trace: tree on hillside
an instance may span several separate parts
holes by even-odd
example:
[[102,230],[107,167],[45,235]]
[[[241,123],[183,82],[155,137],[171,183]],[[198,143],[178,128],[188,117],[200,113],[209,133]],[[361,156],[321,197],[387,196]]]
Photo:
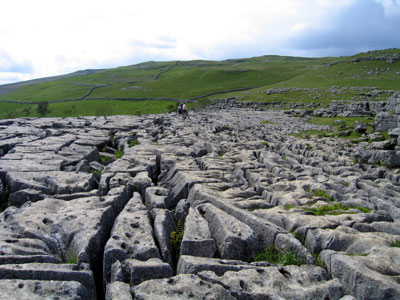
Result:
[[41,102],[37,104],[37,112],[42,116],[47,114],[49,110],[48,108],[49,104],[46,100],[45,102]]

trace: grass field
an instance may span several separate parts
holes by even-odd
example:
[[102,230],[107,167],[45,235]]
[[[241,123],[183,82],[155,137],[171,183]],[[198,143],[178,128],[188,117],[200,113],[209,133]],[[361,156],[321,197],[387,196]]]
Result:
[[[171,98],[181,101],[213,93],[245,88],[254,88],[249,90],[205,97],[200,103],[235,96],[244,101],[277,102],[289,103],[294,102],[302,102],[326,104],[333,100],[364,100],[366,92],[376,89],[380,90],[373,100],[385,100],[392,94],[392,90],[400,88],[400,61],[389,62],[390,57],[400,56],[400,49],[390,49],[359,54],[349,57],[308,58],[277,56],[266,56],[244,59],[234,59],[222,61],[191,61],[149,62],[131,66],[73,74],[66,77],[23,85],[7,93],[1,93],[2,87],[0,86],[0,100],[12,100],[38,102],[48,102],[67,99],[84,99],[86,100],[61,103],[51,103],[45,116],[61,116],[59,117],[113,114],[140,114],[167,112],[176,102],[156,101],[136,101],[132,102],[103,100],[89,100],[93,98],[152,98],[156,97]],[[0,118],[12,118],[25,116],[34,117],[39,116],[36,110],[36,104],[15,104],[1,102]],[[384,57],[385,60],[356,61],[366,57]],[[285,92],[277,93],[272,90],[285,88]],[[352,87],[368,87],[364,90],[356,89]],[[300,88],[295,90],[289,88]]]

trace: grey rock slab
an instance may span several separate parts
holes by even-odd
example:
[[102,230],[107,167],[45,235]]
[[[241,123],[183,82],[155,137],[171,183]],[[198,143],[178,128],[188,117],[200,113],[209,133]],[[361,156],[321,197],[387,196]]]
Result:
[[195,299],[196,300],[212,300],[216,299],[223,300],[232,300],[236,299],[226,289],[220,285],[207,282],[194,275],[181,274],[169,279],[157,279],[146,281],[132,289],[136,300],[164,299],[179,300]]
[[135,259],[128,259],[122,262],[121,264],[124,275],[129,281],[131,286],[139,285],[142,282],[153,279],[166,278],[173,276],[173,272],[171,266],[157,258],[153,258],[146,261],[137,260]]
[[12,150],[16,152],[35,153],[39,153],[45,151],[50,151],[56,153],[64,148],[68,147],[70,145],[76,140],[76,136],[72,134],[68,134],[60,136],[52,136],[46,137],[42,139],[36,140],[29,143],[25,143],[17,146]]
[[259,240],[259,249],[255,248],[252,250],[257,251],[263,248],[274,245],[275,238],[278,233],[286,233],[286,231],[272,223],[269,222],[262,218],[258,217],[250,212],[238,208],[231,204],[229,200],[224,198],[220,193],[210,188],[210,185],[207,186],[196,184],[190,191],[188,199],[192,206],[196,204],[205,201],[209,202],[216,207],[239,220],[241,222],[248,225],[256,234]]
[[16,160],[9,160],[0,158],[0,174],[4,174],[7,172],[44,172],[57,171],[61,170],[62,166],[63,166],[64,162],[63,160],[30,160],[26,159]]
[[76,281],[81,283],[87,290],[89,299],[96,299],[96,290],[93,275],[91,271],[81,270],[75,265],[40,263],[31,263],[27,264],[20,264],[0,265],[0,280],[9,279],[36,280],[70,281]]
[[162,185],[170,189],[169,200],[168,207],[175,207],[179,201],[183,198],[187,198],[190,190],[194,184],[199,183],[217,183],[221,181],[219,178],[222,178],[223,171],[199,171],[198,166],[187,166],[188,170],[182,170],[178,167],[174,167],[170,169],[168,173],[162,175],[163,177],[161,181]]
[[344,295],[342,285],[338,279],[329,280],[329,276],[324,269],[314,266],[288,266],[284,267],[265,267],[260,270],[248,269],[237,271],[227,271],[223,276],[218,276],[211,271],[205,271],[198,274],[199,277],[208,282],[221,285],[230,291],[231,295],[238,299],[254,299],[258,300],[267,299],[339,299]]
[[[97,270],[103,255],[101,251],[105,245],[107,236],[111,229],[117,215],[129,199],[129,193],[122,186],[117,194],[115,190],[113,195],[98,197],[99,196],[66,201],[48,198],[38,202],[26,204],[20,208],[10,207],[0,215],[5,233],[18,232],[18,238],[1,241],[1,251],[6,255],[56,255],[66,260],[70,257],[75,257],[78,263],[89,263],[93,270]],[[19,246],[19,244],[24,242],[23,237],[34,237]],[[17,242],[7,243],[8,240]]]
[[215,239],[221,258],[228,259],[236,259],[247,260],[259,247],[256,235],[252,229],[247,225],[216,207],[210,204],[204,204],[199,207],[199,211],[207,221],[212,237]]
[[132,213],[138,211],[146,211],[147,209],[147,208],[144,204],[141,196],[138,192],[134,192],[132,197],[128,202],[124,208],[124,211],[122,212]]
[[132,300],[132,296],[130,292],[130,288],[129,284],[122,282],[117,281],[107,285],[106,295],[105,296],[105,300]]
[[61,260],[57,257],[50,255],[30,255],[32,256],[26,255],[0,255],[0,265],[7,264],[16,264],[37,263],[49,263],[56,264],[61,263]]
[[161,209],[153,209],[152,212],[154,222],[153,225],[155,236],[158,243],[161,256],[163,261],[169,263],[172,268],[173,265],[173,253],[171,241],[171,233],[175,230],[176,226],[173,214],[169,210]]
[[150,210],[154,208],[170,208],[168,207],[167,206],[167,199],[169,191],[168,189],[160,187],[148,187],[145,191],[145,201],[146,205]]
[[72,299],[76,300],[95,299],[89,295],[88,290],[80,283],[76,281],[56,281],[50,280],[46,281],[34,280],[28,280],[10,279],[8,280],[0,280],[0,290],[2,291],[0,297],[1,300],[8,300],[25,299],[36,300],[51,299],[68,300]]
[[[0,227],[1,238],[0,241],[0,255],[9,257],[10,256],[18,255],[25,256],[37,256],[50,255],[51,252],[47,244],[43,241],[38,239],[25,237],[18,234],[18,230],[16,226],[10,226],[4,225],[4,223]],[[10,208],[4,211],[2,218],[13,211]],[[4,221],[4,218],[1,219]]]
[[45,196],[42,192],[32,189],[23,189],[10,194],[9,197],[9,204],[18,207],[22,206],[24,203],[29,201],[34,202],[42,200],[46,197]]
[[148,187],[150,187],[154,186],[154,184],[149,176],[148,172],[147,171],[143,171],[135,174],[134,179],[133,177],[132,181],[135,187],[135,190],[141,194],[144,199],[145,197],[145,192]]
[[360,254],[358,255],[369,253],[373,247],[380,246],[388,246],[393,242],[397,240],[398,236],[380,232],[360,232],[351,228],[343,226],[340,226],[334,229],[309,229],[306,235],[305,244],[309,249],[315,253],[319,253],[320,251],[329,249],[339,251],[343,251],[352,254]]
[[244,269],[258,269],[257,265],[253,265],[239,260],[230,260],[215,258],[200,257],[196,256],[185,255],[181,255],[177,267],[177,274],[197,274],[200,272],[209,270],[221,276],[223,274],[228,271],[238,271]]
[[147,166],[142,165],[126,157],[122,157],[122,158],[116,160],[110,164],[105,167],[104,171],[107,172],[123,172],[131,174],[136,174],[140,172],[144,172],[147,171]]
[[110,275],[111,265],[117,260],[123,261],[129,258],[134,258],[140,260],[147,260],[151,258],[159,258],[161,257],[153,237],[154,235],[148,211],[146,210],[136,210],[138,205],[136,199],[132,198],[124,209],[116,219],[111,232],[111,236],[106,245],[104,250],[103,271],[105,281],[110,281]]
[[100,195],[106,195],[110,189],[109,184],[112,177],[115,176],[115,173],[111,172],[102,172],[100,176],[99,183],[99,191]]
[[315,262],[314,258],[313,257],[309,251],[292,235],[288,233],[289,234],[278,234],[276,239],[275,242],[275,247],[276,247],[283,250],[283,251],[287,251],[291,250],[292,251],[301,259],[304,264],[314,264]]
[[96,185],[95,175],[90,173],[76,172],[48,171],[46,172],[8,172],[6,176],[6,181],[9,187],[11,193],[13,193],[25,189],[33,189],[50,195],[55,194],[68,194],[82,192],[88,192],[94,189]]
[[345,292],[359,299],[400,299],[400,285],[398,281],[398,277],[400,273],[399,265],[400,253],[399,248],[377,248],[369,256],[350,256],[344,253],[330,250],[323,251],[320,256],[327,266],[329,272],[332,277],[337,278],[342,282]]
[[187,216],[189,212],[190,203],[186,200],[188,199],[181,199],[178,203],[174,210],[175,214],[175,218],[178,222],[180,220],[184,221]]
[[133,181],[131,176],[127,173],[123,173],[125,172],[121,173],[117,173],[113,176],[110,179],[108,184],[110,190],[117,188],[119,188],[122,186],[131,187],[129,188],[134,189],[134,185],[135,185],[134,181]]
[[183,255],[188,255],[206,257],[214,257],[216,250],[216,242],[211,236],[207,221],[201,216],[197,209],[189,208],[189,213],[185,220],[184,233],[181,245],[180,254]]
[[91,190],[90,192],[81,192],[69,194],[64,194],[52,195],[52,198],[56,199],[70,201],[68,200],[73,200],[81,198],[87,198],[95,196],[99,196],[99,192],[96,188],[95,190]]

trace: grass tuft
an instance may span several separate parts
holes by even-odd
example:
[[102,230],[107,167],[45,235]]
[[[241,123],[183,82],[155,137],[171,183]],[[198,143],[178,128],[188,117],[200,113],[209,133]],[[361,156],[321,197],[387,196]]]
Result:
[[256,261],[265,261],[273,264],[290,265],[298,265],[296,266],[302,265],[302,263],[301,259],[297,256],[293,250],[286,250],[288,251],[281,250],[275,247],[269,247],[264,250],[264,251],[257,253],[253,255],[253,260]]
[[391,247],[395,247],[400,248],[400,240],[396,241],[392,243],[391,242]]
[[124,154],[123,150],[117,150],[115,153],[116,160],[117,159],[123,158],[122,157]]

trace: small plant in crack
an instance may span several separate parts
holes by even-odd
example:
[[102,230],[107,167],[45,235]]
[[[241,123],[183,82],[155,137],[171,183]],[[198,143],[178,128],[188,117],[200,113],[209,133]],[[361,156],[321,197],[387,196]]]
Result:
[[130,140],[129,143],[129,147],[133,147],[139,144],[139,141],[135,140]]
[[78,256],[76,254],[69,252],[66,257],[65,262],[67,264],[77,264],[78,262]]
[[108,156],[103,156],[102,154],[99,159],[99,162],[104,165],[108,163],[107,162],[111,161],[112,160],[114,159]]
[[103,173],[103,168],[102,168],[95,170],[91,170],[91,173],[95,174],[99,176],[101,176],[102,171]]
[[315,264],[318,266],[324,269],[326,269],[327,268],[324,262],[320,257],[319,254],[315,253],[312,253],[313,258],[314,256]]
[[392,245],[389,247],[395,247],[400,248],[400,240],[399,240],[397,241],[396,241],[390,244]]
[[180,249],[184,233],[184,222],[181,220],[179,220],[176,229],[176,231],[171,232],[170,235],[170,240],[172,248],[172,253],[173,251],[175,261],[177,262],[179,259],[180,253]]
[[116,160],[117,159],[122,158],[122,157],[124,154],[123,150],[117,150],[115,153]]
[[266,261],[273,264],[280,264],[285,266],[288,265],[298,265],[296,266],[302,265],[302,261],[296,254],[293,250],[281,250],[275,247],[269,247],[264,250],[264,251],[257,253],[253,255],[253,260],[256,261]]

